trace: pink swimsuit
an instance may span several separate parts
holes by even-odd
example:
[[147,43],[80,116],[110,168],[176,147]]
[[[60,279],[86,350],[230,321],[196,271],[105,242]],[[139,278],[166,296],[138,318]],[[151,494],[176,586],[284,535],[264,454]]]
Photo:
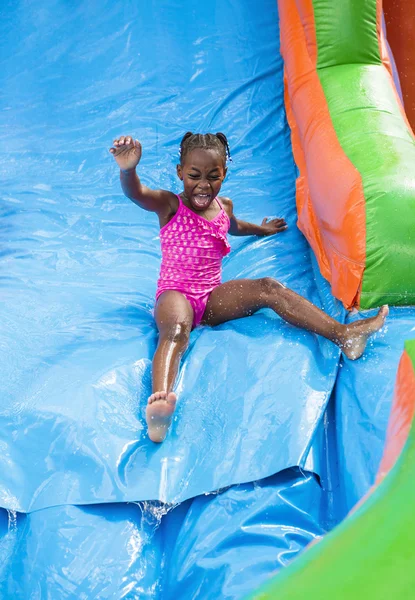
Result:
[[194,313],[194,328],[201,322],[210,294],[214,288],[221,284],[221,265],[223,257],[231,251],[227,239],[227,235],[230,225],[230,220],[219,200],[215,198],[221,210],[213,220],[209,221],[186,207],[178,195],[179,203],[178,210],[171,220],[160,230],[162,261],[156,296],[156,301],[166,290],[175,290],[183,294],[192,306]]

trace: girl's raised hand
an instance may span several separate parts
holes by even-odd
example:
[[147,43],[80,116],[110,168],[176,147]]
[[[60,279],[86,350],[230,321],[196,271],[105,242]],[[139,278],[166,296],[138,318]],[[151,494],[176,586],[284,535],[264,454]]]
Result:
[[268,221],[268,218],[264,218],[261,224],[262,231],[262,235],[266,236],[275,234],[280,233],[284,231],[288,228],[286,221],[282,218],[278,218],[274,219]]
[[122,136],[119,138],[114,140],[113,145],[109,151],[114,157],[120,169],[126,171],[135,169],[141,158],[142,152],[142,147],[139,141],[134,139],[130,136]]

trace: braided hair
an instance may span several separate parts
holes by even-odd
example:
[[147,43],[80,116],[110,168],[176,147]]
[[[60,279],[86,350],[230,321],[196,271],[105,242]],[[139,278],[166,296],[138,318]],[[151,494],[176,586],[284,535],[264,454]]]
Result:
[[204,134],[194,134],[191,132],[187,132],[183,137],[180,144],[180,161],[182,165],[186,156],[191,151],[197,148],[208,149],[212,149],[217,150],[223,157],[225,165],[227,160],[227,159],[231,160],[229,144],[225,134],[219,132],[215,134],[210,133]]

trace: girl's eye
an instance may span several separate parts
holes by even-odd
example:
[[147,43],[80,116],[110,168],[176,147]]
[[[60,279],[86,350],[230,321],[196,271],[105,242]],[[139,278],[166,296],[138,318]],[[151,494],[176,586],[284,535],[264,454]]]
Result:
[[208,178],[211,180],[218,180],[219,178],[219,176],[212,176]]
[[187,175],[192,179],[198,179],[199,177],[198,175],[192,174]]

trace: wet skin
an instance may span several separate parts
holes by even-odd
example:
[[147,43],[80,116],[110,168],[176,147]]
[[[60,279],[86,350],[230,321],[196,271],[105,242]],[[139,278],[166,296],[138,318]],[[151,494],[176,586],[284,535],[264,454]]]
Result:
[[[356,360],[363,354],[369,337],[383,326],[388,310],[388,306],[383,306],[376,316],[346,325],[339,323],[308,301],[272,278],[267,277],[259,279],[243,279],[226,282],[214,289],[209,298],[201,324],[212,326],[251,315],[262,308],[270,308],[290,324],[325,337],[340,347],[348,359]],[[159,341],[153,360],[153,392],[148,400],[146,415],[149,437],[153,442],[162,442],[166,436],[176,407],[177,397],[173,389],[182,356],[188,345],[193,321],[193,309],[183,294],[174,290],[169,290],[160,295],[155,308],[155,318],[159,333]],[[227,175],[223,156],[217,150],[197,148],[186,154],[183,164],[177,165],[177,173],[184,187],[181,197],[185,205],[191,210],[212,221],[221,209],[215,200]],[[176,195],[166,190],[152,190],[141,184],[135,169],[141,157],[141,144],[129,135],[115,140],[111,152],[120,167],[123,191],[137,205],[158,215],[161,227],[168,223],[178,210],[178,200]],[[235,218],[231,199],[221,197],[221,202],[230,219],[230,235],[271,235],[283,232],[288,227],[283,219],[263,220],[260,226]]]

